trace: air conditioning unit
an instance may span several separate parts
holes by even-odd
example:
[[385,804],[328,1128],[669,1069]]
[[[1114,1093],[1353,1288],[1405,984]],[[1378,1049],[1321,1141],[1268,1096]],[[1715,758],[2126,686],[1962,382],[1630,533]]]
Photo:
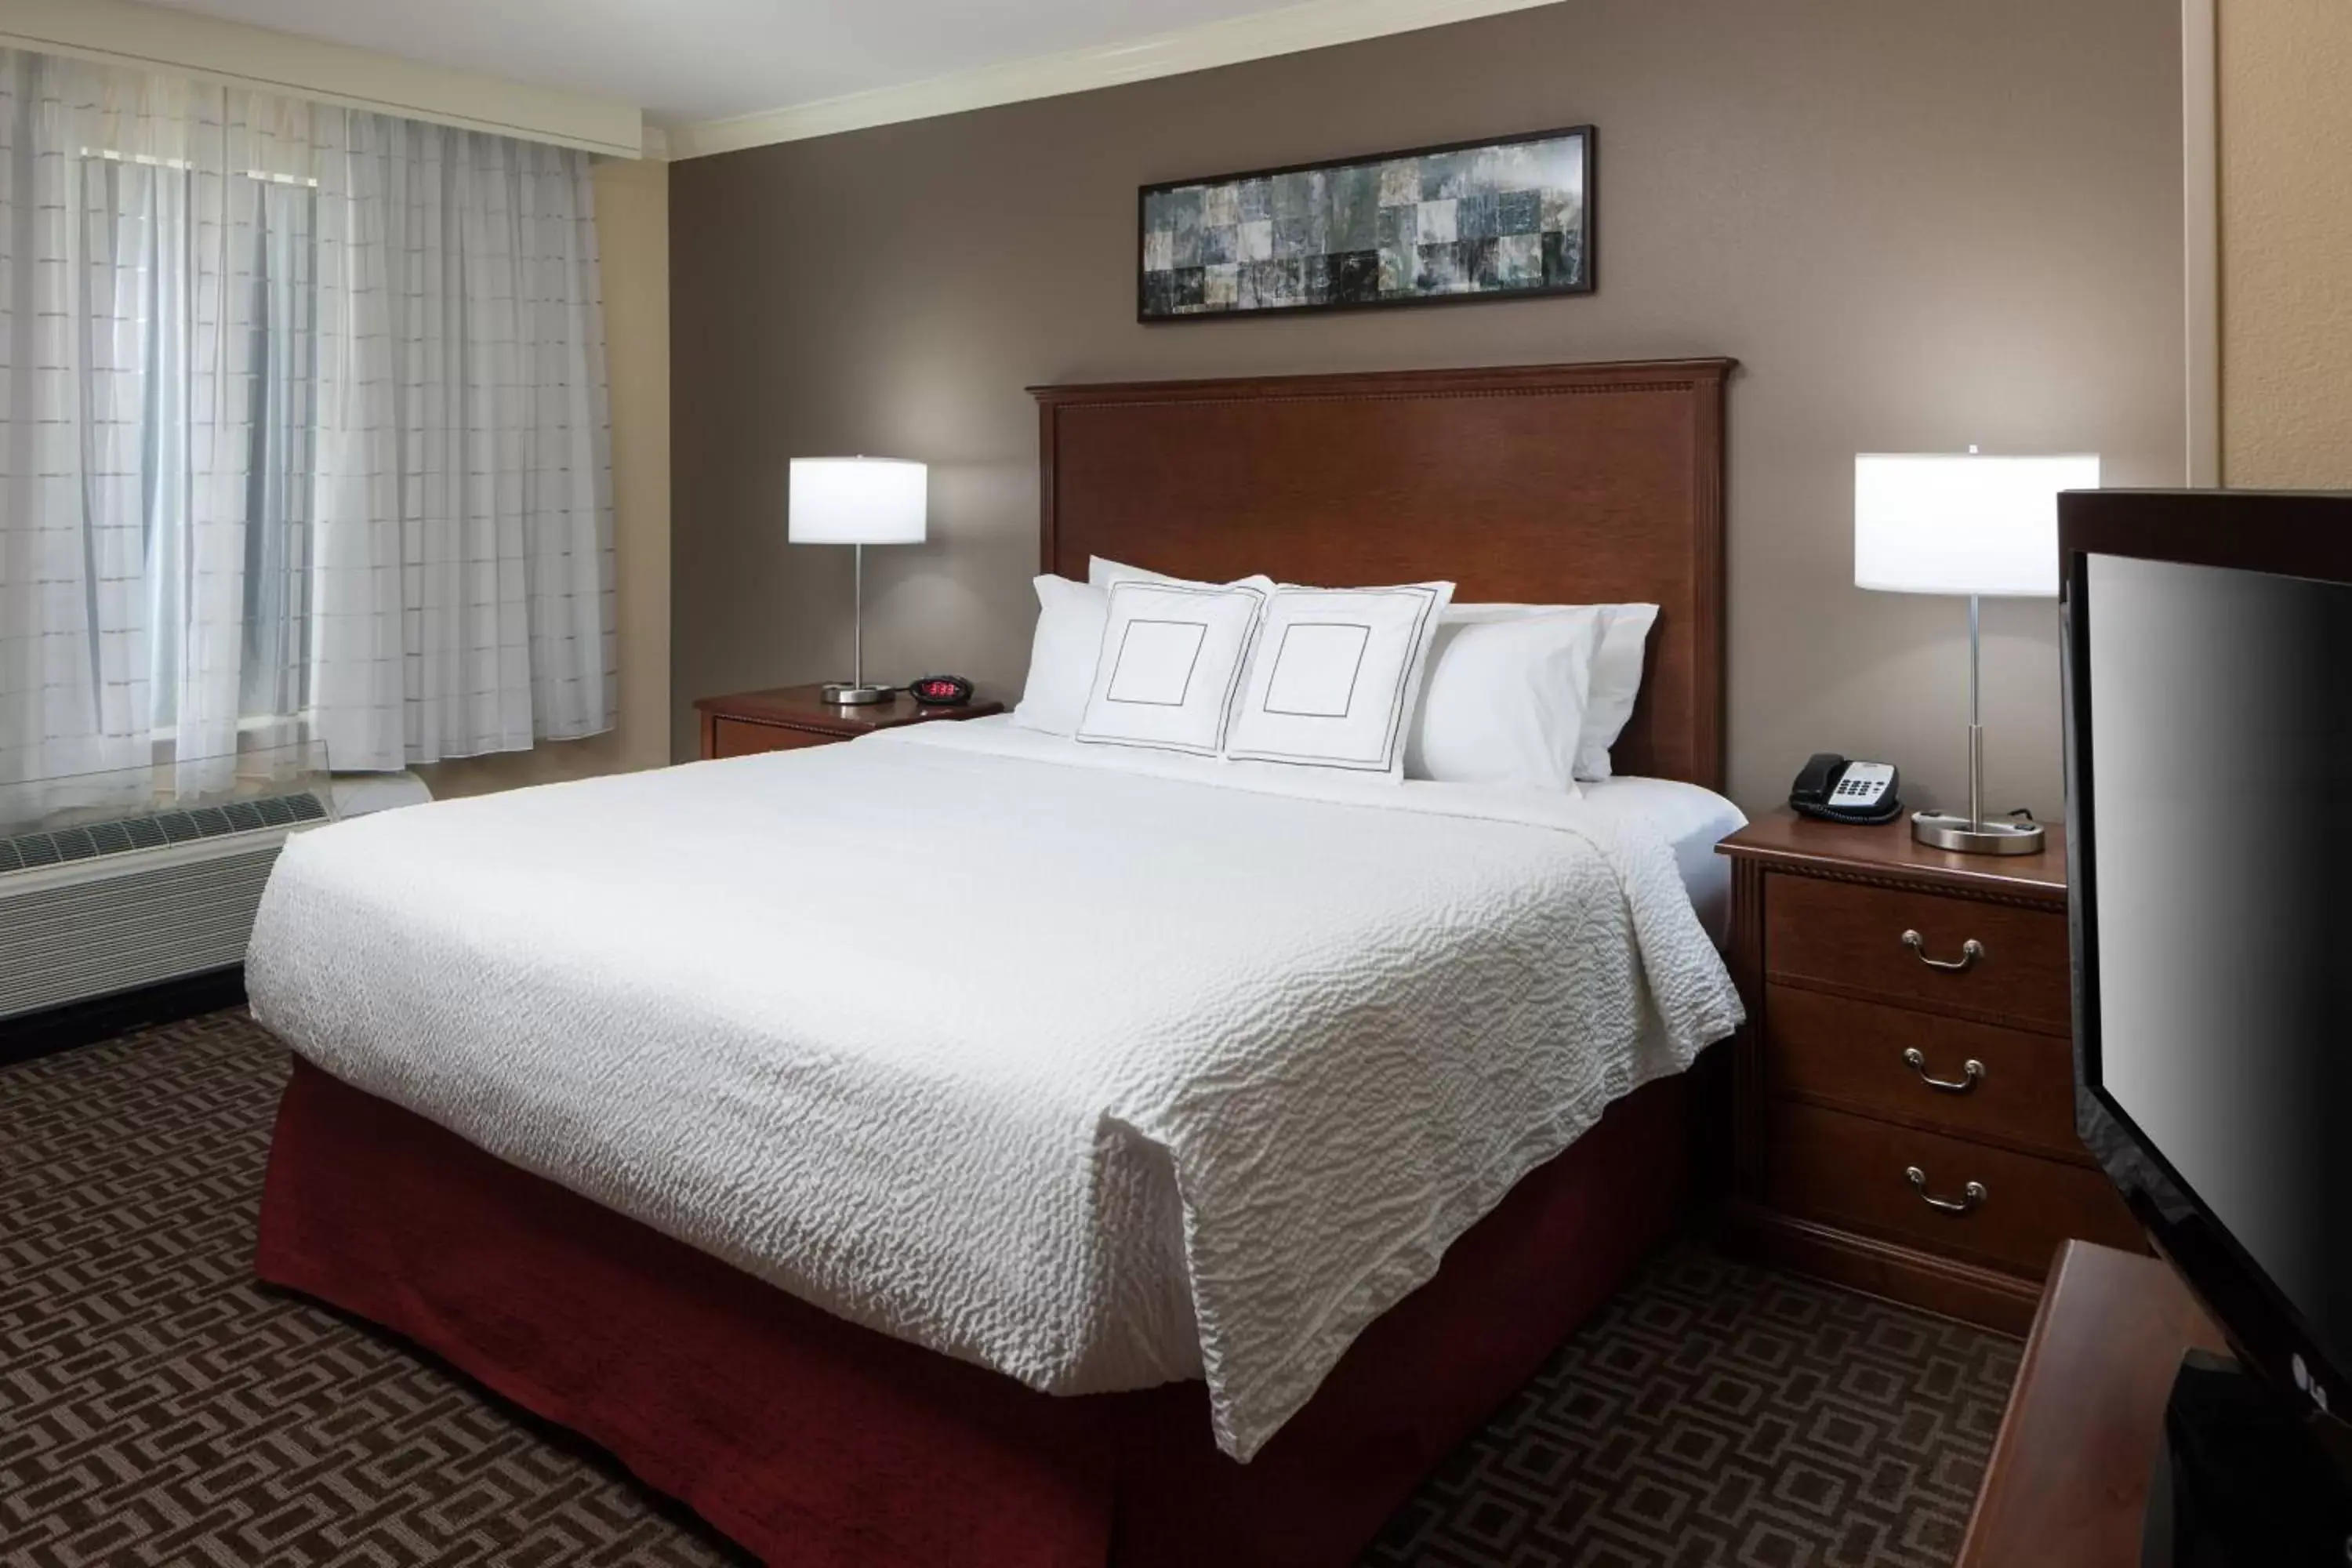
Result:
[[331,818],[319,793],[295,792],[190,809],[168,809],[117,819],[0,837],[0,1020],[242,963],[258,901],[279,847],[289,835]]

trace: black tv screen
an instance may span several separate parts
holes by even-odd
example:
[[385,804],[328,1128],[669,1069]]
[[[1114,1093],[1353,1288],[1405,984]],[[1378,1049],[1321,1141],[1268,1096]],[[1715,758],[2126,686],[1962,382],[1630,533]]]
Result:
[[2084,1139],[2247,1357],[2274,1382],[2341,1417],[2352,1406],[2352,584],[2335,579],[2352,532],[2352,500],[2107,492],[2062,502],[2080,1120]]

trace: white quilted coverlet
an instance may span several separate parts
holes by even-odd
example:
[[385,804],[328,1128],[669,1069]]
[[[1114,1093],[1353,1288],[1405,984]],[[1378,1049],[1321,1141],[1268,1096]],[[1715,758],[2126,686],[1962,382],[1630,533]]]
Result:
[[1246,1461],[1308,1397],[1359,1331],[1433,1273],[1447,1245],[1623,1095],[1732,1031],[1740,1008],[1660,837],[1575,800],[1090,748],[979,720],[826,747],[557,785],[373,816],[292,837],[264,896],[247,975],[256,1015],[324,1070],[838,1315],[1065,1394],[1206,1377],[1220,1447]]

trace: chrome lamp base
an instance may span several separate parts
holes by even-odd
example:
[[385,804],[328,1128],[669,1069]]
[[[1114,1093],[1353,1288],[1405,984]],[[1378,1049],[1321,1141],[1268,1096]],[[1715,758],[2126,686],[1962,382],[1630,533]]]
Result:
[[2044,847],[2046,836],[2042,824],[2029,822],[1972,821],[1967,817],[1941,813],[1919,812],[1912,816],[1913,837],[1922,844],[1950,851],[2002,855],[2021,855],[2037,853]]
[[1986,819],[1983,808],[1983,737],[1979,704],[1979,599],[1972,594],[1969,601],[1969,659],[1968,753],[1969,814],[1913,813],[1913,837],[1916,842],[1949,851],[2009,856],[2033,854],[2045,848],[2046,836],[2042,825],[2028,820]]
[[821,700],[829,704],[845,707],[861,707],[887,703],[895,696],[896,688],[872,685],[865,681],[863,672],[863,543],[854,546],[854,611],[853,674],[851,681],[824,683],[821,688]]

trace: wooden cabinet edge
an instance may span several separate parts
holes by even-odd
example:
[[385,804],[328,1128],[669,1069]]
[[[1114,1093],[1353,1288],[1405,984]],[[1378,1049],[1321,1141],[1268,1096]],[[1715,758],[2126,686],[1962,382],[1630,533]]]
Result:
[[1820,1225],[1736,1198],[1727,1210],[1727,1235],[1748,1255],[1881,1300],[2021,1338],[2029,1331],[2041,1300],[2042,1282],[1841,1228]]

